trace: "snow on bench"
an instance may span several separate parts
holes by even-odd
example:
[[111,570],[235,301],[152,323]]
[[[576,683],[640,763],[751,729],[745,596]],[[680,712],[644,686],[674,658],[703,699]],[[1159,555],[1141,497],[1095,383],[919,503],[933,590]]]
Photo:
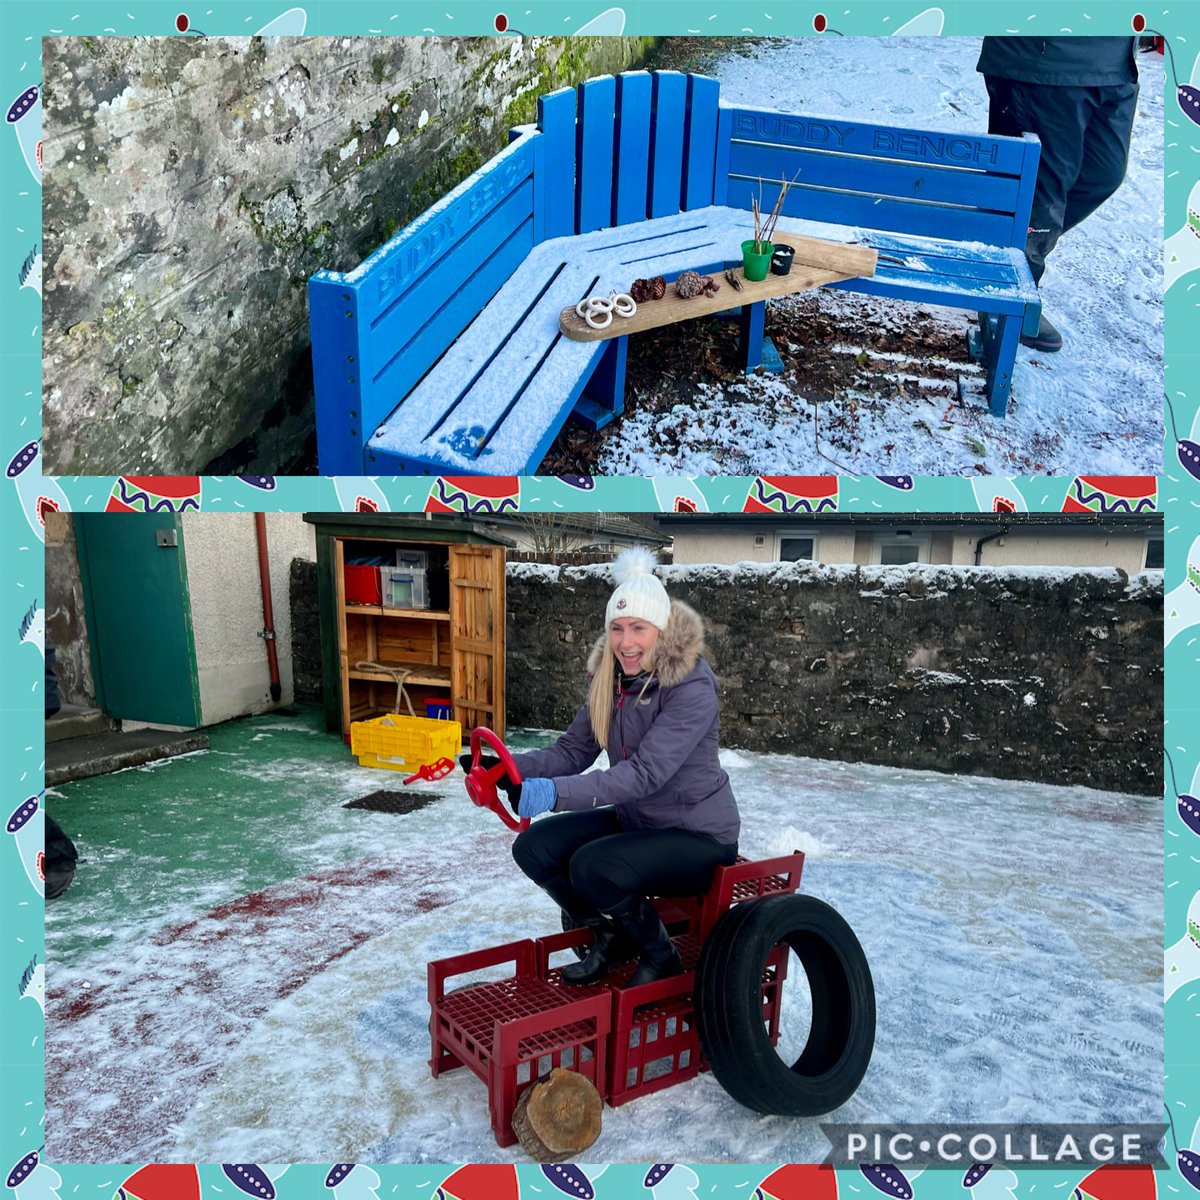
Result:
[[[873,247],[881,256],[875,275],[829,286],[980,312],[980,336],[973,350],[987,365],[987,402],[997,416],[1006,410],[1019,336],[1037,327],[1040,306],[1023,252],[1039,152],[1038,140],[949,134],[727,106],[714,79],[671,72],[630,72],[596,79],[540,98],[537,125],[513,129],[509,146],[351,272],[319,271],[308,283],[321,474],[531,474],[570,414],[598,429],[623,411],[626,336],[582,344],[561,336],[558,313],[591,294],[627,289],[634,278],[660,274],[670,280],[687,268],[710,274],[740,260],[740,242],[752,234],[751,198],[770,208],[784,180],[790,183],[780,230]],[[760,359],[764,303],[741,305],[743,365],[750,370]]]

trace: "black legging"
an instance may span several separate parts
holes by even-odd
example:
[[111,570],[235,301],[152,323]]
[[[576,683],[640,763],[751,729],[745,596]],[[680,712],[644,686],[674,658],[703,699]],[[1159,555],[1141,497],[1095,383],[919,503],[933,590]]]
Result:
[[534,823],[512,843],[513,858],[528,877],[556,897],[565,891],[584,902],[571,913],[577,920],[595,912],[618,916],[629,910],[640,897],[659,895],[690,896],[706,890],[717,865],[733,865],[737,855],[737,844],[720,844],[708,835],[677,829],[623,831],[615,809],[605,808],[552,815]]

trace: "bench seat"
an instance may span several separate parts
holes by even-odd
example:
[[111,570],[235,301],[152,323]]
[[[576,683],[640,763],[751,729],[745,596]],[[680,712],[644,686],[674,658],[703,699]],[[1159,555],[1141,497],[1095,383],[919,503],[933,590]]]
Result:
[[[575,342],[561,335],[558,318],[561,309],[591,295],[627,290],[634,278],[662,275],[670,280],[686,269],[719,274],[748,231],[745,210],[711,206],[652,220],[546,241],[534,247],[469,327],[376,431],[367,446],[368,473],[524,474],[534,470],[573,409],[597,429],[621,411],[626,338],[596,343]],[[1016,248],[961,243],[783,217],[778,227],[783,231],[832,240],[867,244],[904,265],[880,259],[875,277],[828,285],[910,301],[975,310],[983,304],[990,312],[1017,318],[1013,328],[1036,330],[1039,301],[1022,252]],[[718,279],[735,309],[738,294]],[[587,391],[595,373],[601,375],[592,400]]]
[[[621,411],[626,338],[599,343],[572,342],[559,331],[559,311],[591,295],[627,290],[635,278],[662,275],[670,280],[687,269],[718,273],[746,230],[746,214],[733,208],[711,207],[537,244],[473,322],[377,430],[366,447],[369,473],[446,473],[519,474],[533,472],[571,411],[577,407],[606,353],[611,361],[603,383],[594,389],[602,398],[582,407],[596,428]],[[732,307],[737,307],[736,292],[728,288]]]

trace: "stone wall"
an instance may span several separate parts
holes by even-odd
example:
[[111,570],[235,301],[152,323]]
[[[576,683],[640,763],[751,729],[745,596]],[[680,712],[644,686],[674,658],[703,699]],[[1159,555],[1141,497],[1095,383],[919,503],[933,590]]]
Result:
[[[1152,794],[1161,793],[1163,589],[1161,575],[1126,576],[1122,571],[1042,568],[896,567],[829,568],[810,564],[740,565],[735,567],[673,566],[661,570],[670,592],[705,615],[709,649],[722,689],[722,743],[726,746]],[[605,569],[513,565],[508,572],[507,715],[510,726],[564,728],[584,696],[584,664],[612,587]]]
[[323,701],[320,618],[318,599],[317,562],[297,557],[291,563],[289,595],[291,614],[291,643],[294,696],[297,702],[321,705]]
[[204,38],[52,37],[43,40],[44,176],[44,461],[47,474],[199,474],[243,440],[275,429],[278,455],[297,454],[313,426],[310,384],[304,384],[309,340],[305,281],[317,268],[349,269],[507,143],[508,126],[534,120],[537,94],[636,63],[649,43],[639,38]]
[[92,671],[90,644],[86,622],[78,547],[73,519],[69,513],[47,513],[45,547],[45,602],[47,643],[54,645],[56,653],[55,668],[61,703],[87,708],[96,707],[95,683]]

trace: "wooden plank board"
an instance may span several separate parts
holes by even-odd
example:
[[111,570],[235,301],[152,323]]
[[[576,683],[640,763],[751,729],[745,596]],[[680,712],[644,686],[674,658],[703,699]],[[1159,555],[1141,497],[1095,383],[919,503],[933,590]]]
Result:
[[400,608],[385,608],[378,605],[364,605],[351,603],[346,605],[346,612],[348,616],[382,616],[434,621],[449,621],[449,613],[441,610]]
[[1018,175],[1025,166],[1023,139],[993,135],[906,128],[844,118],[815,117],[731,105],[731,135],[734,140],[835,151],[848,154],[863,154],[904,161]]
[[600,330],[593,329],[569,306],[560,311],[560,330],[574,341],[599,341],[639,332],[852,278],[868,277],[874,274],[878,253],[868,247],[831,242],[780,232],[775,238],[776,244],[791,244],[796,254],[791,272],[783,277],[769,274],[763,282],[746,281],[741,268],[735,268],[734,274],[743,283],[743,291],[737,291],[719,273],[712,276],[721,286],[717,295],[680,299],[671,284],[662,300],[645,302],[628,320],[616,317],[610,325]]
[[344,548],[341,539],[333,539],[334,606],[339,672],[341,731],[344,737],[349,731],[349,713],[351,708],[348,669],[347,625],[345,617]]
[[[853,225],[932,237],[951,237],[961,241],[989,243],[996,246],[1010,244],[1013,218],[972,209],[949,209],[945,207],[808,187],[799,182],[790,188],[782,209],[784,216],[834,224]],[[758,195],[759,180],[730,175],[729,196],[735,206],[749,209],[752,195]],[[768,211],[775,201],[779,189],[776,183],[762,180],[763,210]]]
[[1015,212],[1021,180],[1017,177],[956,168],[907,163],[866,156],[852,156],[826,151],[742,143],[732,144],[728,168],[731,176],[764,180],[764,186],[784,179],[802,185],[875,198],[882,196],[928,204],[943,204],[951,208],[947,215],[948,227],[953,227],[955,208],[972,207],[1006,215]]
[[[429,664],[419,665],[408,663],[395,663],[395,667],[408,669],[412,672],[405,680],[405,686],[441,686],[450,684],[450,669]],[[353,669],[348,674],[348,679],[390,683],[394,686],[395,680],[390,674]]]
[[506,551],[502,546],[490,548],[489,574],[491,585],[491,602],[493,606],[493,668],[491,693],[487,698],[492,704],[492,728],[502,740],[505,735],[506,718]]
[[687,117],[684,148],[685,172],[683,195],[683,208],[689,210],[705,207],[713,203],[714,169],[715,165],[719,98],[719,83],[714,79],[690,74],[687,78]]

